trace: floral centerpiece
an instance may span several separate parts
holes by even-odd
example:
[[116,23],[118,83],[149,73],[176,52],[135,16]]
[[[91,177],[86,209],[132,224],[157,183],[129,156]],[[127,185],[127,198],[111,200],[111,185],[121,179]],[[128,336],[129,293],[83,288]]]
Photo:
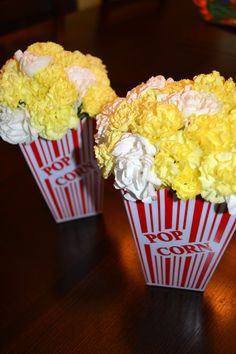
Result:
[[[105,66],[100,59],[89,54],[85,55],[77,50],[73,52],[65,50],[61,45],[51,42],[31,44],[24,52],[17,50],[13,58],[9,59],[0,71],[0,137],[7,142],[14,144],[19,144],[56,220],[62,221],[78,217],[78,215],[89,215],[95,212],[92,200],[92,191],[87,198],[87,204],[85,195],[94,181],[99,179],[93,159],[92,148],[93,143],[92,136],[93,123],[89,118],[99,113],[105,105],[113,100],[116,96],[110,85]],[[85,189],[80,186],[78,194],[83,202],[76,204],[71,195],[73,184],[78,179],[88,186]],[[87,178],[90,173],[95,173],[96,177]],[[55,189],[63,186],[65,190],[61,191]]]
[[[194,77],[193,80],[186,79],[178,81],[160,76],[154,77],[130,91],[125,98],[118,98],[104,109],[97,117],[97,128],[95,153],[99,165],[105,178],[113,173],[115,178],[114,187],[122,190],[133,233],[137,236],[150,241],[152,246],[158,239],[157,235],[161,233],[161,238],[178,241],[175,249],[163,248],[159,255],[171,259],[171,255],[204,253],[200,244],[194,248],[189,247],[188,242],[207,241],[206,249],[212,255],[217,246],[208,244],[212,236],[216,241],[216,236],[223,242],[223,237],[219,237],[219,232],[224,232],[228,221],[234,226],[235,218],[229,214],[236,214],[236,139],[234,134],[236,126],[236,88],[233,79],[226,80],[215,71],[206,75],[202,74]],[[158,283],[156,279],[161,266],[158,266],[154,278],[154,270],[147,277],[147,283]],[[175,279],[171,286],[182,287],[189,287],[184,283]],[[146,254],[147,263],[156,257],[156,247],[154,255]],[[222,217],[221,230],[212,224],[215,219],[219,224]],[[198,287],[202,290],[203,284],[198,282]],[[212,233],[212,227],[215,227],[216,234]],[[192,283],[190,288],[195,288],[196,283]],[[167,236],[172,232],[173,237]],[[147,237],[149,231],[151,236]]]
[[64,50],[61,45],[51,42],[31,44],[23,53],[20,49],[14,53],[14,57],[8,60],[1,70],[0,75],[0,136],[8,142],[14,144],[33,141],[39,136],[46,139],[55,140],[62,138],[69,129],[78,127],[79,118],[85,114],[92,117],[99,113],[105,104],[114,99],[115,93],[111,88],[105,67],[100,59],[90,55],[85,55],[78,51],[71,52]]

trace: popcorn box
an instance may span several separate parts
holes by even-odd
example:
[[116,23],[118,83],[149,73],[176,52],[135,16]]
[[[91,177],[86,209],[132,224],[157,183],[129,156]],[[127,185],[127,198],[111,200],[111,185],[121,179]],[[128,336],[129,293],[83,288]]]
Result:
[[136,245],[145,279],[147,285],[153,285],[176,288],[200,291],[204,291],[220,260],[228,244],[236,229],[236,217],[228,213],[226,204],[215,204],[205,201],[199,197],[192,200],[183,201],[178,199],[172,191],[166,189],[157,191],[157,200],[149,204],[140,201],[134,202],[123,199]]
[[79,125],[77,130],[71,129],[62,139],[55,141],[51,141],[40,138],[29,144],[20,144],[21,150],[41,191],[46,202],[56,222],[62,222],[84,217],[86,217],[101,213],[102,209],[103,195],[103,182],[100,172],[94,159],[93,146],[94,124],[93,119],[85,117],[79,121]]

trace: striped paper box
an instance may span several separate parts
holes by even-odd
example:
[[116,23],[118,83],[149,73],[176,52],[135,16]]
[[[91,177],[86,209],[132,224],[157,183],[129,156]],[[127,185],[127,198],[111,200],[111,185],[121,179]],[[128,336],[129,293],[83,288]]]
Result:
[[215,204],[205,201],[199,197],[195,199],[187,201],[183,201],[176,198],[175,194],[169,190],[165,189],[157,192],[157,200],[149,204],[140,202],[131,202],[124,199],[124,202],[139,256],[146,283],[149,285],[155,285],[168,287],[202,291],[204,290],[236,229],[236,217],[232,216],[228,213],[226,204]]
[[94,158],[93,147],[94,123],[92,118],[84,118],[79,121],[79,125],[77,130],[71,129],[62,139],[55,141],[50,141],[40,138],[30,144],[21,144],[20,147],[52,214],[57,222],[62,222],[84,217],[91,216],[102,212],[103,191],[103,182],[101,175]]

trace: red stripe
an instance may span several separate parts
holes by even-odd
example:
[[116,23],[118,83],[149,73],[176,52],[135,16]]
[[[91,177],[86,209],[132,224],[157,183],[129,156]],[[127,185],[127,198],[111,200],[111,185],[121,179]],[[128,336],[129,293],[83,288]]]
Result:
[[196,286],[197,290],[199,288],[204,276],[205,276],[206,272],[207,271],[212,260],[212,257],[213,259],[215,253],[214,252],[210,252],[207,257],[205,263],[203,267],[200,275],[197,282]]
[[60,187],[61,198],[66,211],[66,217],[69,218],[70,216],[70,212],[67,201],[64,188],[62,187]]
[[65,191],[67,199],[69,205],[70,211],[72,217],[74,216],[74,212],[70,196],[69,188],[67,187],[63,188],[65,189]]
[[142,233],[146,233],[148,231],[147,228],[146,216],[145,209],[145,204],[142,202],[141,201],[137,201],[136,204],[138,212],[140,224]]
[[61,197],[58,189],[56,188],[55,187],[55,192],[56,196],[59,201],[61,208],[63,216],[64,215],[66,215],[66,212],[64,204],[62,200],[61,201]]
[[84,194],[84,184],[82,178],[79,182],[80,187],[80,191],[82,200],[83,213],[86,213],[85,199]]
[[143,259],[142,254],[140,247],[139,240],[137,236],[137,233],[133,217],[132,212],[130,207],[130,203],[126,200],[124,200],[126,207],[127,208],[129,217],[131,221],[132,227],[134,231],[134,237],[136,241],[136,244],[138,248],[138,251],[141,261],[144,274],[145,280],[147,283],[147,275]]
[[199,242],[201,242],[203,238],[206,226],[206,224],[208,220],[209,212],[211,207],[211,203],[208,202],[208,205],[206,213],[204,222],[202,230],[200,237]]
[[165,189],[165,223],[165,229],[171,229],[172,227],[172,223],[173,205],[173,196],[171,191],[167,189]]
[[[205,255],[204,252],[201,256],[201,259],[198,265],[197,269],[195,273],[193,282],[192,283],[192,287],[194,287],[194,284],[196,280],[198,277],[198,275],[202,262]],[[197,256],[198,257],[200,257],[199,253]]]
[[32,162],[27,150],[27,149],[24,144],[21,144],[21,147],[24,149],[23,154],[27,155],[25,157],[29,165],[33,171],[35,175],[36,176],[34,176],[39,185],[39,186],[41,189],[41,191],[55,219],[57,220],[57,218],[58,218],[54,209],[54,207],[51,203],[48,197],[41,180],[35,167],[34,166],[33,162]]
[[235,231],[236,223],[236,221],[235,221],[232,226],[227,238],[226,239],[221,247],[221,249],[217,256],[217,257],[214,263],[211,268],[209,273],[202,286],[203,290],[204,289],[213,273],[214,269],[221,257],[223,253],[228,242],[229,242]]
[[188,288],[190,284],[190,280],[191,281],[194,268],[197,258],[197,254],[194,255],[194,260],[192,266],[191,265],[191,270],[188,282],[186,286]]
[[166,258],[165,261],[166,278],[166,285],[169,285],[170,283],[170,258]]
[[52,198],[55,206],[61,219],[63,218],[63,216],[60,208],[56,198],[53,191],[52,187],[49,180],[47,179],[45,179],[45,183]]
[[180,286],[180,273],[181,269],[182,259],[183,258],[179,257],[178,268],[178,275],[177,282],[177,286]]
[[38,138],[38,142],[40,146],[41,150],[42,153],[45,160],[46,165],[48,162],[47,156],[46,156],[43,145],[42,140],[41,138]]
[[73,129],[71,130],[73,142],[74,148],[74,157],[76,161],[77,164],[81,163],[80,162],[79,149],[78,132],[77,130]]
[[226,227],[230,218],[230,214],[228,212],[224,212],[222,215],[222,218],[218,227],[216,234],[214,238],[214,242],[220,243],[222,237]]
[[187,228],[186,227],[187,217],[188,211],[189,201],[188,199],[185,203],[185,213],[184,218],[183,229]]
[[68,149],[68,153],[72,152],[71,151],[69,143],[69,139],[68,134],[69,136],[69,130],[68,132],[65,136],[67,148]]
[[41,168],[43,165],[43,163],[36,144],[37,143],[33,142],[30,145],[30,146],[33,152],[39,167]]
[[49,143],[52,143],[45,140],[45,142],[47,146],[48,151],[50,156],[51,161],[54,161],[54,158],[52,154],[51,148],[51,144]]
[[176,229],[178,230],[179,229],[179,225],[180,213],[180,201],[178,198],[177,205],[177,214]]
[[172,279],[172,285],[174,285],[175,272],[176,266],[176,256],[174,256],[173,260],[173,264]]
[[198,231],[203,209],[204,204],[204,200],[202,198],[198,197],[197,196],[194,208],[194,213],[193,215],[192,226],[189,241],[190,242],[195,242]]
[[60,140],[60,141],[63,154],[64,157],[66,154],[64,146],[65,137]]
[[70,182],[69,189],[69,190],[72,202],[74,212],[74,216],[77,216],[78,214],[77,206],[76,201],[74,189],[75,182],[71,183]]
[[218,213],[220,209],[220,204],[218,204],[216,208],[216,210],[214,214],[214,217],[211,227],[208,237],[207,241],[208,240],[209,241],[211,237],[211,235],[215,225],[216,219],[218,215]]
[[150,217],[151,223],[151,232],[155,231],[154,230],[153,217],[152,207],[152,203],[150,203],[149,206]]
[[181,287],[184,287],[185,285],[186,280],[189,269],[189,266],[191,261],[191,257],[187,256],[185,260],[185,262],[183,274],[181,283]]
[[60,154],[58,146],[58,142],[56,141],[52,141],[52,145],[53,147],[54,153],[57,159],[60,155]]
[[78,203],[79,208],[79,212],[80,216],[82,214],[82,210],[81,206],[80,201],[81,200],[79,196],[79,182],[80,181],[76,180],[75,187],[75,192]]
[[157,194],[157,201],[158,217],[158,227],[160,232],[162,230],[161,221],[161,215],[160,210],[161,206],[160,199],[160,191],[158,191]]
[[155,283],[154,272],[152,258],[151,254],[150,245],[146,244],[144,246],[146,254],[147,262],[148,262],[149,270],[152,284],[153,283]]

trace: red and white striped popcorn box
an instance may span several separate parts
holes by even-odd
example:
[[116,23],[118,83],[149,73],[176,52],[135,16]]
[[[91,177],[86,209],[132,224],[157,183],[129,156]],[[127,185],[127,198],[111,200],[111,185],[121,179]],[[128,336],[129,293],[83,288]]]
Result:
[[40,138],[34,141],[30,144],[20,144],[20,147],[52,214],[57,222],[62,222],[94,215],[101,213],[103,200],[103,181],[99,170],[95,161],[93,149],[94,141],[94,121],[90,118],[84,118],[79,121],[79,125],[77,130],[71,129],[63,138],[56,141],[50,141]]
[[236,217],[228,213],[226,204],[215,204],[205,201],[199,197],[192,200],[184,201],[177,199],[174,193],[166,188],[157,192],[157,200],[151,203],[133,202],[124,199],[124,202],[139,256],[145,280],[148,285],[152,285],[200,291],[204,291],[220,260],[228,244],[236,229]]

